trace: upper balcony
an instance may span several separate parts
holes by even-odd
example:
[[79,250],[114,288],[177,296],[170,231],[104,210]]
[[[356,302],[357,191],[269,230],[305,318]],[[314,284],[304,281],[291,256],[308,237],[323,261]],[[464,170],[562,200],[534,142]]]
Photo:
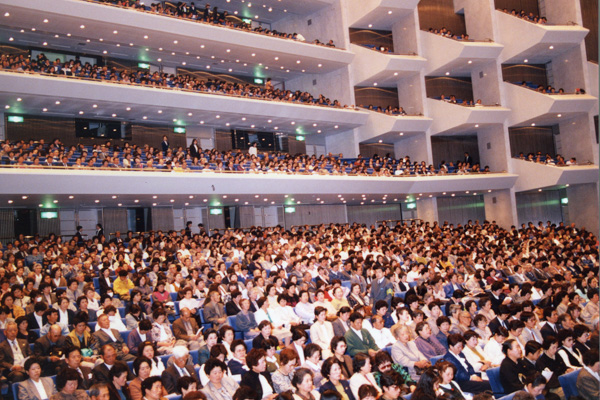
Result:
[[16,114],[51,115],[65,117],[78,117],[123,120],[145,124],[192,125],[221,126],[242,129],[258,129],[294,133],[300,131],[305,135],[334,133],[355,128],[366,123],[369,112],[325,106],[315,106],[193,91],[116,83],[9,71],[0,71],[0,101],[10,106],[9,111]]
[[510,113],[508,108],[497,106],[465,106],[434,99],[428,98],[427,105],[430,115],[434,119],[430,129],[432,134],[443,134],[461,133],[467,131],[474,131],[478,128],[488,125],[504,123]]
[[541,93],[526,87],[522,87],[513,83],[503,82],[507,105],[512,111],[509,116],[508,122],[509,126],[525,126],[534,123],[540,125],[551,125],[560,122],[560,118],[567,118],[574,115],[589,112],[597,106],[597,99],[591,95],[561,94],[551,94]]
[[370,111],[366,124],[358,129],[357,140],[361,143],[374,143],[380,141],[387,143],[393,143],[399,139],[399,136],[408,136],[411,134],[425,132],[431,125],[433,120],[427,117],[411,115],[401,116],[395,116],[373,111]]
[[361,28],[373,27],[377,29],[391,29],[393,25],[397,22],[399,18],[413,12],[416,8],[419,0],[405,0],[401,1],[393,0],[361,0],[359,4],[353,4],[348,7],[348,21],[350,27]]
[[500,56],[499,63],[519,63],[526,59],[532,63],[545,63],[567,50],[579,45],[588,33],[588,29],[575,25],[550,25],[536,24],[513,16],[495,9],[494,15],[498,32],[497,41],[505,46]]
[[356,54],[352,64],[353,73],[354,73],[355,86],[369,86],[375,84],[385,87],[396,86],[398,80],[404,77],[417,74],[425,64],[427,60],[422,57],[414,55],[400,55],[385,53],[370,49],[363,46],[352,44],[350,50]]
[[464,40],[457,40],[448,38],[425,31],[420,31],[423,55],[427,60],[425,67],[425,75],[443,75],[449,72],[454,76],[470,76],[471,72],[479,65],[488,63],[493,60],[495,60],[502,51],[503,46],[497,43],[491,42]]
[[519,176],[514,189],[519,192],[562,185],[566,185],[592,183],[597,183],[599,170],[598,165],[578,165],[561,167],[541,164],[513,158],[510,161],[512,171]]
[[78,0],[57,0],[50,2],[42,0],[24,0],[19,2],[0,0],[0,11],[3,16],[3,31],[15,39],[16,44],[23,35],[42,34],[48,48],[60,47],[73,51],[112,57],[133,59],[151,64],[172,66],[183,65],[200,68],[210,65],[212,70],[227,71],[231,69],[236,73],[254,76],[270,76],[278,80],[290,79],[305,74],[327,73],[349,65],[355,55],[346,50],[253,33],[247,31],[145,12]]

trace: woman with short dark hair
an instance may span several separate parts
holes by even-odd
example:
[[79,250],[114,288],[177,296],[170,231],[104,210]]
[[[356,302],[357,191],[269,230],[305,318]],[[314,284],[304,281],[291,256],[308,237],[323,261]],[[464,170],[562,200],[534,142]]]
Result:
[[227,371],[227,366],[221,361],[212,357],[204,365],[204,369],[210,381],[203,387],[202,391],[206,396],[208,400],[232,400],[235,393],[239,386],[233,379],[226,375]]
[[249,386],[254,388],[258,395],[258,400],[268,398],[274,394],[273,384],[271,379],[271,375],[266,371],[266,352],[262,349],[252,348],[246,357],[246,362],[250,370],[243,375],[240,384],[242,386]]

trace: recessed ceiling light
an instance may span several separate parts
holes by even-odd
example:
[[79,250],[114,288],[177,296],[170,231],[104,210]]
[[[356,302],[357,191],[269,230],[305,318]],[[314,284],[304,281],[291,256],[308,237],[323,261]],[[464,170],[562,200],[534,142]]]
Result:
[[219,119],[220,119],[220,115],[216,115],[216,118]]
[[528,59],[524,59],[524,63],[528,63]]
[[450,72],[446,72],[445,75],[448,76],[450,75]]
[[118,206],[121,207],[122,205],[122,203],[118,203]]
[[468,64],[472,64],[472,60],[470,60],[469,59]]
[[156,111],[160,114],[162,114],[163,111],[161,110]]
[[54,200],[53,202],[54,204],[58,203],[58,200]]
[[112,116],[113,117],[117,117],[117,114],[113,113]]
[[549,47],[550,50],[554,49],[554,47],[555,46],[551,45]]
[[178,41],[176,40],[173,41],[174,44],[178,44]]
[[15,38],[11,37],[10,36],[9,41],[14,41],[14,39]]
[[204,124],[204,121],[200,121],[200,124]]
[[115,30],[114,29],[113,34],[118,34],[118,32],[119,31]]
[[97,104],[92,104],[94,105],[91,107],[96,108],[99,106]]
[[[8,200],[8,204],[12,204],[13,202],[13,200]],[[40,206],[41,206],[41,205],[40,204]]]
[[5,12],[4,15],[6,17],[10,17],[10,13],[9,12]]
[[143,39],[144,37],[144,39],[148,39],[148,35],[144,35]]
[[140,200],[136,199],[135,198],[134,203],[139,203],[139,201]]
[[337,129],[340,127],[337,125],[335,125],[334,128]]
[[153,206],[157,206],[157,203],[152,203]]
[[379,84],[376,82],[375,81],[373,85],[376,86]]
[[96,198],[95,203],[99,203],[101,201],[97,199]]
[[322,66],[322,64],[318,64],[318,67],[321,68]]
[[131,107],[126,107],[127,112],[128,111],[131,111]]
[[55,104],[57,105],[60,105],[61,103],[61,102],[57,100],[56,102],[55,100]]
[[171,199],[170,202],[173,203],[176,201],[173,199]]
[[532,127],[536,125],[537,124],[533,123],[531,125]]
[[79,114],[82,115],[84,114],[84,111],[79,111]]
[[145,120],[147,119],[147,116],[145,116],[141,117]]
[[25,195],[21,197],[23,198],[21,199],[25,200],[29,197]]
[[151,197],[154,199],[157,199],[158,196],[155,195]]
[[398,76],[398,72],[396,72],[395,71],[394,76]]
[[560,117],[558,118],[562,117],[562,114],[558,114],[557,117]]
[[83,25],[80,25],[80,29],[85,29],[85,25],[81,24]]
[[475,124],[475,128],[478,128],[479,126],[479,124]]
[[10,109],[10,105],[5,105],[5,109]]
[[43,112],[47,112],[49,110],[47,108],[43,108],[42,110]]
[[69,199],[73,199],[74,197],[75,196],[71,195],[70,194]]
[[50,21],[48,19],[44,19],[43,21],[44,23],[48,23]]
[[114,195],[113,194],[112,199],[116,199],[117,197],[118,196]]
[[388,10],[388,15],[391,15],[392,13],[391,9],[389,12]]

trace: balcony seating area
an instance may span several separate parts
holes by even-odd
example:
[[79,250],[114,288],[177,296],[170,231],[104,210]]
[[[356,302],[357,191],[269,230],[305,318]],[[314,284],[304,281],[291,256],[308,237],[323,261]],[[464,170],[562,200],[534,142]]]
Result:
[[239,151],[220,152],[215,150],[200,150],[199,157],[192,157],[187,150],[180,148],[163,152],[146,145],[142,148],[128,145],[122,149],[108,145],[99,145],[89,146],[79,145],[68,148],[56,142],[49,144],[29,142],[10,143],[2,142],[0,146],[0,165],[5,167],[24,168],[66,168],[112,170],[129,170],[150,171],[254,173],[269,173],[315,175],[340,175],[390,177],[416,177],[451,174],[490,173],[488,168],[481,169],[478,164],[466,165],[459,161],[442,164],[437,168],[422,161],[411,161],[409,156],[398,159],[375,156],[371,158],[344,158],[342,154],[323,156],[309,156],[305,154],[262,153],[255,156]]

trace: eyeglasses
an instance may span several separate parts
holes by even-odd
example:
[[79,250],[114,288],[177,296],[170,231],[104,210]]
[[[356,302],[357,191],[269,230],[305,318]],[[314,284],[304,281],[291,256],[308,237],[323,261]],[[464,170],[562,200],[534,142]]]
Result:
[[382,371],[386,371],[392,368],[392,364],[388,362],[389,363],[385,363],[379,366],[379,370]]

